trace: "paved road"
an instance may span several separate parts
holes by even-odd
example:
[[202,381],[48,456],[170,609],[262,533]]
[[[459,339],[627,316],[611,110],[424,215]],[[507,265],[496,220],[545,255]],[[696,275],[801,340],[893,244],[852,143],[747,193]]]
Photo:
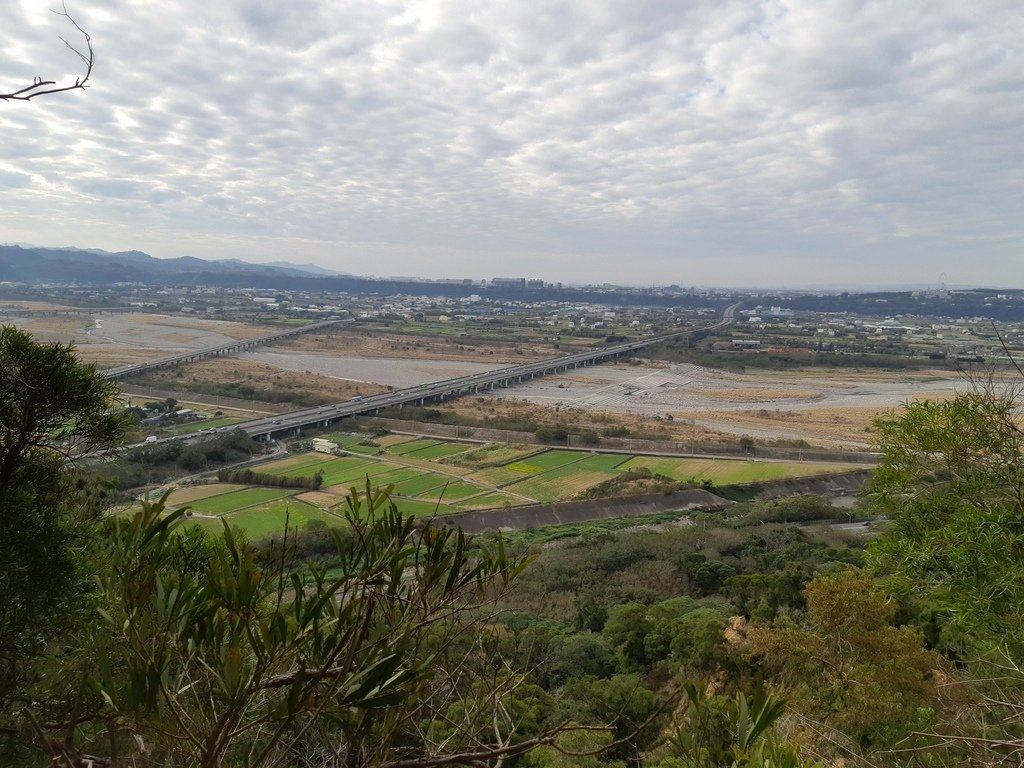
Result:
[[145,362],[120,366],[102,371],[102,375],[108,379],[121,379],[150,370],[156,369],[184,362],[189,362],[215,356],[228,355],[267,344],[277,340],[320,329],[340,323],[352,322],[348,320],[329,320],[298,327],[265,336],[231,342],[227,344],[189,351]]
[[[243,422],[220,430],[242,429],[255,438],[266,438],[299,434],[303,428],[315,426],[326,428],[348,416],[374,414],[387,407],[440,401],[447,397],[512,385],[540,376],[595,364],[629,354],[663,341],[692,333],[692,330],[664,334],[637,341],[608,346],[600,349],[483,372],[367,397],[358,397],[351,400]],[[724,309],[722,320],[698,330],[715,330],[731,324],[739,306],[738,302]]]

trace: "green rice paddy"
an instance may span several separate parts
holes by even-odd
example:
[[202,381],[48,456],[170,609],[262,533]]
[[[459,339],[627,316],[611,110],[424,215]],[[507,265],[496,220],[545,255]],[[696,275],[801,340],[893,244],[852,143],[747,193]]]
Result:
[[214,496],[196,501],[189,505],[190,509],[196,512],[214,515],[219,515],[282,498],[293,494],[294,490],[271,488],[259,488],[253,487]]
[[311,453],[296,455],[255,467],[256,471],[294,477],[310,477],[320,471],[325,479],[321,491],[298,498],[305,490],[252,487],[209,495],[190,504],[200,525],[210,526],[222,518],[256,538],[283,530],[286,509],[292,524],[300,526],[313,519],[332,524],[343,524],[344,500],[351,486],[364,491],[368,476],[372,488],[391,487],[392,500],[403,513],[415,515],[449,514],[463,511],[566,500],[621,473],[641,467],[683,482],[708,480],[719,486],[848,470],[848,465],[646,456],[524,446],[480,445],[429,438],[382,437],[378,445],[362,446],[364,435],[334,435],[330,438],[346,451],[378,454],[373,458],[358,455],[334,456]]

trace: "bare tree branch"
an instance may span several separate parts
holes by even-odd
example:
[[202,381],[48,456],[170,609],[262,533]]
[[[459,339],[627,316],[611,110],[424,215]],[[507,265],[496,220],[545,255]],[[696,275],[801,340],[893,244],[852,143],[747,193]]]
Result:
[[68,12],[65,3],[60,11],[52,11],[57,15],[65,17],[84,38],[85,50],[72,45],[62,38],[65,46],[77,55],[85,66],[85,73],[80,77],[76,78],[73,84],[59,85],[53,80],[45,80],[40,77],[34,78],[33,83],[20,89],[6,93],[0,93],[0,101],[29,101],[40,96],[87,88],[95,61],[95,57],[91,37]]

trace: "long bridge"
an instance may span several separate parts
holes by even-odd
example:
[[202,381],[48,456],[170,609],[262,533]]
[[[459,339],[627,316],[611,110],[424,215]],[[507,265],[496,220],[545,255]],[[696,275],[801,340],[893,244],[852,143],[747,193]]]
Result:
[[542,376],[593,365],[630,354],[657,343],[691,333],[695,330],[714,330],[732,324],[739,303],[726,307],[721,320],[703,328],[664,334],[636,341],[607,346],[600,349],[558,357],[440,381],[329,405],[304,409],[243,422],[228,427],[212,428],[201,433],[242,429],[252,437],[266,439],[300,434],[304,428],[326,428],[348,417],[375,414],[388,407],[410,404],[421,405],[451,397],[509,386]]
[[108,314],[126,314],[140,311],[139,307],[86,307],[80,308],[72,307],[40,309],[31,309],[19,307],[6,307],[0,307],[0,316],[7,317],[52,317],[77,318]]
[[245,340],[239,340],[223,345],[188,351],[147,362],[126,365],[104,370],[101,374],[108,379],[120,379],[148,371],[183,363],[193,362],[211,357],[230,355],[267,344],[278,340],[321,329],[341,323],[351,323],[351,320],[335,319],[304,325],[284,331]]

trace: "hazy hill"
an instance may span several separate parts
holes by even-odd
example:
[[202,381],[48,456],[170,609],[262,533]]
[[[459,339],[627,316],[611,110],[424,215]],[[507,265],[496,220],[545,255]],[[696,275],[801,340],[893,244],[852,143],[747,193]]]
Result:
[[140,251],[109,252],[96,249],[27,247],[19,245],[0,246],[0,281],[43,283],[53,282],[68,283],[107,284],[122,282],[160,283],[170,279],[223,276],[280,277],[307,277],[333,274],[319,268],[302,266],[281,262],[267,265],[250,263],[235,259],[213,261],[188,256],[166,259],[158,259]]

